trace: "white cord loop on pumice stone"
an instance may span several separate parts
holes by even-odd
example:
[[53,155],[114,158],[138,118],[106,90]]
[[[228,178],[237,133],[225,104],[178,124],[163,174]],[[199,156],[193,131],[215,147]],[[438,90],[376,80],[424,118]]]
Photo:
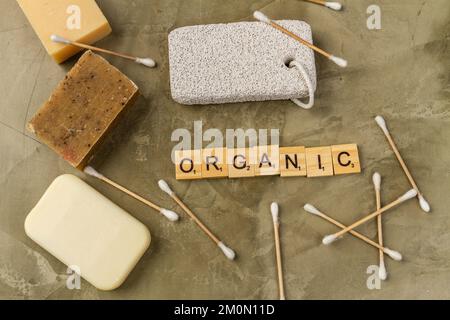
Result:
[[300,100],[296,98],[292,98],[291,101],[301,108],[308,109],[312,108],[314,104],[314,91],[312,83],[310,78],[308,74],[304,68],[302,64],[294,60],[289,63],[289,67],[295,67],[298,69],[302,76],[307,86],[309,99],[308,103],[304,103],[300,101]]

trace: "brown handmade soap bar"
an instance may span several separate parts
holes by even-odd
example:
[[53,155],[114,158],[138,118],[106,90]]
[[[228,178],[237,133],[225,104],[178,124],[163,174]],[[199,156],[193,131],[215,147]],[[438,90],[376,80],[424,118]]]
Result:
[[28,129],[33,132],[42,141],[76,168],[83,169],[100,143],[102,139],[117,122],[120,115],[133,104],[138,95],[138,88],[131,80],[101,57],[88,50],[59,84],[47,102],[41,107],[28,124]]

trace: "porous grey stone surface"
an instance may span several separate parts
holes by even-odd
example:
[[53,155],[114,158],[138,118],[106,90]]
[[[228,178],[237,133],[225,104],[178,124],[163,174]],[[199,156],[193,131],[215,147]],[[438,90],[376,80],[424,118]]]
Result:
[[[251,101],[284,100],[308,96],[308,91],[306,83],[299,71],[294,67],[288,67],[290,61],[294,60],[302,64],[309,77],[314,89],[316,88],[316,73],[314,55],[312,50],[263,22],[241,22],[237,23],[201,25],[184,27],[173,30],[168,37],[171,93],[174,100],[182,104],[212,104]],[[312,44],[312,35],[310,26],[302,21],[290,21],[285,20],[276,22]]]

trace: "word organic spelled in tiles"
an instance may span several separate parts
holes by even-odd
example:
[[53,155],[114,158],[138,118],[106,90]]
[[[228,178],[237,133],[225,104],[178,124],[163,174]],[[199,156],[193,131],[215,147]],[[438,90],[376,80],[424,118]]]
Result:
[[358,149],[356,143],[330,146],[314,147],[297,146],[293,147],[280,147],[276,145],[229,149],[225,148],[211,148],[199,150],[178,150],[174,153],[176,180],[185,180],[215,178],[236,178],[260,176],[277,175],[284,177],[301,176],[312,177],[329,176],[361,172]]

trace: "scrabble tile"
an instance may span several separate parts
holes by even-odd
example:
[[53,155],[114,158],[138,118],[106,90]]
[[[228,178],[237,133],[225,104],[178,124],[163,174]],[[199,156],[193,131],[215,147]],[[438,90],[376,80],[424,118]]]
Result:
[[228,170],[228,174],[229,178],[251,177],[255,176],[256,150],[258,149],[254,148],[247,148],[227,149]]
[[356,144],[346,144],[342,145],[335,145],[331,146],[333,162],[334,171],[336,175],[342,174],[355,173],[360,173],[361,171],[360,163],[359,158],[358,149]]
[[296,147],[282,147],[279,149],[280,163],[280,173],[281,177],[300,176],[306,176],[307,172],[306,164],[306,160],[305,147],[301,146]]
[[323,147],[305,148],[306,153],[307,177],[332,176],[333,176],[333,166],[331,148],[332,147],[328,146]]
[[278,175],[280,174],[279,159],[279,145],[269,145],[267,146],[257,146],[257,160],[255,168],[255,176]]
[[175,152],[176,180],[184,180],[201,179],[202,177],[201,152],[201,150],[176,150]]
[[202,150],[202,178],[215,178],[228,177],[228,167],[226,163],[226,148],[208,148]]

